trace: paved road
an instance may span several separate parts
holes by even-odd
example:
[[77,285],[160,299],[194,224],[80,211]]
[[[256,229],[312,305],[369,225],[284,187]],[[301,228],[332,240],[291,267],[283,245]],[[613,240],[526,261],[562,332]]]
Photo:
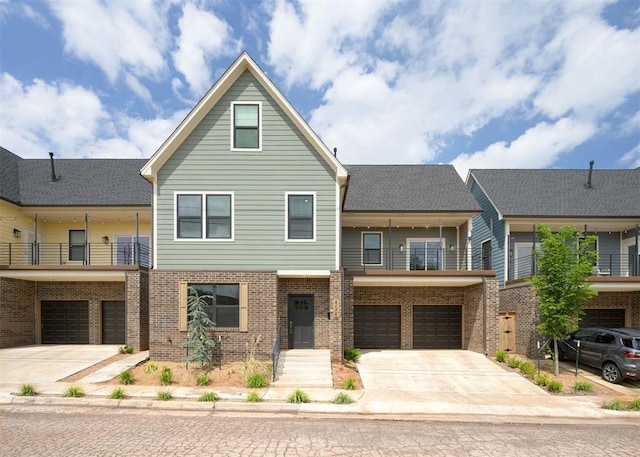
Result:
[[61,408],[23,406],[0,408],[0,456],[177,456],[399,456],[554,456],[599,455],[636,456],[638,425],[563,425],[467,423],[416,421],[396,421],[361,419],[344,419],[279,415],[255,417],[206,413],[136,410],[118,410],[103,408]]

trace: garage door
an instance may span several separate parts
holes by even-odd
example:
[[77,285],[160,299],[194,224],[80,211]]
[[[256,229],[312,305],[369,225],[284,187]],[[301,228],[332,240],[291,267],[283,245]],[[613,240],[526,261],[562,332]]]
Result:
[[400,338],[400,306],[394,305],[384,306],[354,306],[354,346],[361,349],[398,349],[401,347]]
[[413,349],[458,349],[462,348],[462,306],[427,306],[417,305],[413,307]]
[[102,344],[125,344],[125,305],[124,301],[102,301]]
[[597,326],[604,327],[617,328],[625,326],[625,309],[584,309],[585,313],[580,322],[580,327],[592,327]]
[[88,315],[88,301],[42,301],[41,306],[42,340],[42,344],[89,344]]

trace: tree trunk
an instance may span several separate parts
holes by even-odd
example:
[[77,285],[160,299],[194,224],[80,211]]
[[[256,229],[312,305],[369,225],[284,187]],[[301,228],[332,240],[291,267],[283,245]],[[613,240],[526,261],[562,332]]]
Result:
[[558,342],[557,337],[553,339],[554,346],[554,350],[555,358],[554,356],[555,376],[558,377],[559,375],[559,357],[558,346]]

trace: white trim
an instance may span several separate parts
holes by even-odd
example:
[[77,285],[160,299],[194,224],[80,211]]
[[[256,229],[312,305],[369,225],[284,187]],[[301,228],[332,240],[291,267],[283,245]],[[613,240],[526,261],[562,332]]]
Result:
[[[480,189],[483,193],[496,212],[498,217],[498,220],[502,220],[504,216],[503,215],[495,204],[492,200],[488,193],[487,193],[483,187],[472,172],[470,170],[468,178],[472,178],[474,182],[478,185]],[[473,183],[469,183],[471,184],[469,187],[469,192],[471,192],[471,188]]]
[[510,222],[504,221],[505,238],[504,243],[504,259],[502,277],[503,284],[507,284],[506,283],[508,279],[508,274],[510,267],[510,260],[509,255],[511,247],[510,240],[511,235],[510,232]]
[[[262,101],[232,101],[230,104],[230,150],[233,152],[262,152],[262,133],[263,129],[262,116]],[[234,109],[235,105],[258,105],[258,148],[238,148],[234,147],[235,119],[234,115],[235,111]]]
[[335,209],[336,213],[335,224],[336,228],[335,233],[335,256],[335,269],[339,271],[341,264],[342,236],[341,232],[342,226],[341,197],[341,189],[340,184],[336,181],[335,188],[336,186],[336,204]]
[[[384,244],[383,237],[384,235],[382,231],[362,231],[360,236],[361,240],[360,263],[361,266],[381,266],[384,264],[383,259],[383,248]],[[370,263],[364,264],[364,234],[380,234],[380,263]]]
[[280,278],[329,278],[331,274],[329,270],[277,270],[277,276]]
[[[304,191],[287,191],[284,198],[285,212],[284,222],[285,228],[285,242],[291,242],[295,243],[306,242],[316,242],[317,238],[317,228],[316,224],[317,208],[317,199],[316,192]],[[288,228],[288,199],[290,195],[311,195],[313,198],[313,237],[310,239],[289,239]]]
[[[174,221],[173,226],[173,240],[177,242],[231,242],[235,241],[235,196],[233,191],[174,191],[173,208],[173,217]],[[206,227],[207,223],[206,216],[206,195],[229,195],[231,198],[231,238],[208,238],[206,235]],[[198,195],[202,196],[201,223],[201,232],[202,236],[199,238],[178,238],[177,195]]]
[[475,284],[482,284],[482,276],[424,276],[391,276],[387,277],[377,276],[353,276],[353,286],[358,287],[371,287],[382,286],[405,287],[418,287],[437,286],[446,287],[450,286],[455,287],[463,287]]
[[158,266],[157,251],[158,253],[157,244],[158,237],[157,230],[157,225],[158,227],[157,218],[157,206],[158,208],[157,199],[157,182],[154,181],[152,184],[153,188],[153,193],[152,200],[153,198],[152,219],[152,229],[153,261],[152,268],[156,269]]

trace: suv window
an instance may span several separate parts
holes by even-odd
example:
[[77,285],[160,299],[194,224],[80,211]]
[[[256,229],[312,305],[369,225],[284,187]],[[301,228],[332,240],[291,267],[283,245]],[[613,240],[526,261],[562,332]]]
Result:
[[640,339],[636,338],[622,338],[621,340],[623,345],[626,347],[636,349],[640,349]]
[[593,341],[594,332],[591,330],[580,330],[575,333],[572,337],[573,340],[592,341]]
[[598,334],[595,340],[596,343],[606,344],[610,344],[614,343],[616,337],[612,334],[606,333],[603,332]]

